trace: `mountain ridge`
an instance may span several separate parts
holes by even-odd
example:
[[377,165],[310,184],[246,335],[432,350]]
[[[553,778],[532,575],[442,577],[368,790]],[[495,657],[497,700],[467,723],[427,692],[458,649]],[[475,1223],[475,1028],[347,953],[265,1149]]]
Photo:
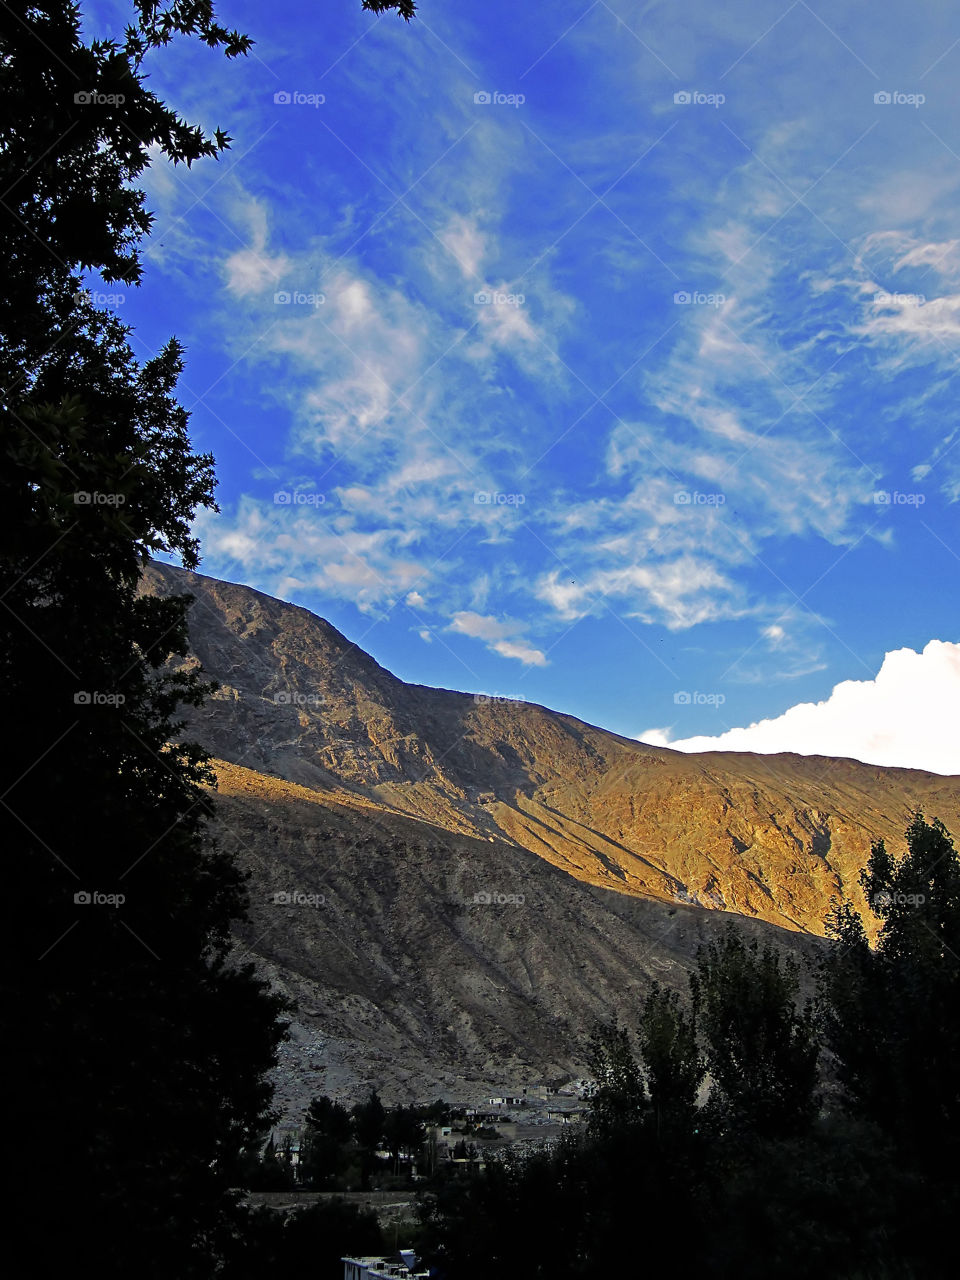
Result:
[[[329,1090],[356,1090],[372,1080],[389,1092],[413,1081],[450,1093],[474,1076],[488,1084],[577,1070],[583,1037],[596,1017],[629,1016],[654,979],[681,987],[697,948],[731,920],[802,955],[817,947],[832,900],[846,896],[864,910],[858,875],[878,835],[897,848],[916,804],[960,833],[960,779],[821,757],[713,752],[700,757],[639,743],[544,706],[404,683],[322,618],[247,588],[151,562],[141,588],[150,594],[191,593],[189,666],[201,665],[222,687],[189,721],[187,732],[217,757],[219,834],[252,873],[252,921],[238,940],[302,1006],[295,1034],[324,1040],[309,1062],[294,1048],[284,1076],[289,1106],[324,1066]],[[311,911],[271,897],[293,891],[325,900]]]

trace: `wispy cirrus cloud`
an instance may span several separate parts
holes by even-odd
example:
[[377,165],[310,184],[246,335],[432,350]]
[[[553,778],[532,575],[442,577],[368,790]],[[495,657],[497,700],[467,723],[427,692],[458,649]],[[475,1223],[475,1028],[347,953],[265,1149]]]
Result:
[[254,199],[243,201],[237,210],[237,215],[249,232],[249,245],[230,254],[223,263],[226,287],[234,296],[243,297],[259,294],[269,287],[276,288],[277,283],[290,268],[290,260],[287,255],[281,252],[271,256],[268,250],[268,215],[263,203]]
[[[538,699],[637,724],[621,696],[662,698],[683,682],[736,684],[758,722],[777,683],[817,700],[833,682],[915,635],[897,636],[911,610],[927,635],[945,634],[939,592],[915,606],[917,554],[946,577],[960,561],[948,506],[960,496],[960,435],[954,382],[960,322],[960,260],[954,214],[960,167],[949,140],[959,100],[949,15],[931,11],[921,26],[898,8],[877,24],[848,2],[833,10],[755,0],[729,13],[698,3],[681,17],[666,5],[516,11],[496,0],[482,14],[432,12],[406,29],[346,10],[330,18],[321,49],[310,25],[302,46],[266,29],[242,84],[190,74],[188,106],[236,120],[234,152],[198,179],[158,168],[149,178],[158,210],[156,311],[176,293],[192,359],[185,379],[196,430],[224,458],[221,512],[202,521],[208,568],[357,620],[402,618],[407,674],[443,679],[443,662],[519,662]],[[324,93],[317,108],[273,104],[278,88]],[[882,92],[900,87],[925,100],[907,107]],[[877,503],[887,490],[911,502]]]
[[449,630],[480,640],[496,653],[504,657],[518,660],[527,665],[543,666],[548,663],[544,653],[524,641],[521,636],[523,624],[511,619],[501,619],[468,611],[462,611],[454,614]]

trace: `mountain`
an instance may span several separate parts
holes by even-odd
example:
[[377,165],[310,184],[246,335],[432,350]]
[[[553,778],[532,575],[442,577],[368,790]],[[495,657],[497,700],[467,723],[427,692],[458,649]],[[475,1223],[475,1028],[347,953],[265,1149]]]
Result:
[[311,612],[242,587],[153,563],[144,571],[142,591],[155,594],[190,592],[191,655],[221,686],[187,728],[218,760],[218,838],[251,870],[252,922],[238,934],[238,952],[252,955],[299,1004],[280,1078],[281,1103],[295,1109],[313,1091],[357,1093],[374,1083],[389,1097],[480,1094],[487,1088],[573,1074],[582,1066],[582,1041],[596,1017],[632,1016],[652,980],[680,985],[698,947],[735,915],[746,928],[800,954],[816,950],[833,897],[844,895],[864,906],[857,879],[877,835],[898,849],[911,811],[918,805],[960,835],[960,779],[821,757],[716,753],[693,756],[640,744],[537,705],[406,684]]

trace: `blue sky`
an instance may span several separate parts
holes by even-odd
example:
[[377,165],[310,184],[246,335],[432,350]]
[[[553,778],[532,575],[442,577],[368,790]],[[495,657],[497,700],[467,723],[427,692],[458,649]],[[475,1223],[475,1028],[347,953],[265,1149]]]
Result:
[[[960,323],[960,10],[951,5],[750,2],[741,4],[592,2],[424,4],[414,23],[365,14],[354,0],[316,3],[220,3],[221,17],[257,40],[252,56],[233,62],[181,42],[151,65],[154,87],[184,115],[232,134],[232,151],[189,172],[157,163],[145,184],[156,219],[143,287],[117,303],[144,357],[174,332],[189,348],[182,390],[197,447],[217,455],[221,514],[201,519],[205,572],[250,585],[317,611],[403,679],[542,702],[629,736],[697,745],[764,720],[780,726],[720,745],[833,752],[960,772],[960,755],[929,726],[960,706],[957,353]],[[120,31],[127,4],[90,5],[89,32]],[[855,680],[857,712],[832,690]],[[814,703],[824,710],[780,720],[792,707]]]

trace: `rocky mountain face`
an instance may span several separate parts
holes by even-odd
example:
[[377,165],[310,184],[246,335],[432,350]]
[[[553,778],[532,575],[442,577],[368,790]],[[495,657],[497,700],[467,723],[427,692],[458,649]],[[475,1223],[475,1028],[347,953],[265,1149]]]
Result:
[[630,1020],[652,980],[680,985],[698,947],[731,918],[795,951],[815,951],[833,897],[846,895],[863,908],[857,877],[877,835],[898,849],[910,812],[918,805],[960,835],[960,779],[825,758],[718,753],[692,756],[633,742],[540,706],[405,684],[320,618],[244,587],[151,563],[142,579],[145,593],[191,593],[191,658],[221,683],[218,693],[193,718],[189,732],[217,757],[220,841],[236,848],[251,874],[252,918],[237,940],[299,1004],[280,1078],[280,1102],[294,1110],[315,1091],[354,1095],[376,1084],[388,1098],[480,1095],[485,1089],[577,1073],[590,1025],[614,1012]]

